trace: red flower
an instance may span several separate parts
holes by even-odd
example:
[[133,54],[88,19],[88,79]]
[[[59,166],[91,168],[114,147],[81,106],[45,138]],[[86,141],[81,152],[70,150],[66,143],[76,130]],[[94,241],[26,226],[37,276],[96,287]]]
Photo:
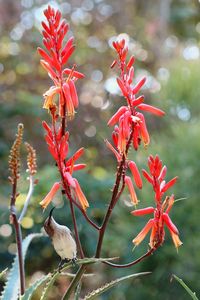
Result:
[[50,191],[46,196],[40,203],[41,207],[42,206],[45,210],[46,208],[53,199],[55,195],[60,188],[60,184],[59,182],[55,182]]
[[118,55],[118,59],[115,59],[111,67],[118,65],[121,71],[120,75],[121,76],[117,78],[117,82],[120,89],[127,102],[127,106],[123,106],[119,108],[117,112],[112,116],[108,123],[109,126],[112,126],[118,123],[119,130],[117,136],[118,134],[118,139],[117,148],[121,155],[126,154],[126,147],[129,142],[129,139],[132,138],[132,144],[135,150],[137,150],[141,140],[143,141],[145,147],[150,143],[150,139],[146,125],[145,119],[142,113],[138,112],[138,110],[146,111],[159,116],[163,116],[165,113],[161,110],[157,108],[143,103],[144,99],[144,96],[140,96],[136,99],[136,94],[138,94],[140,90],[146,81],[145,77],[140,80],[135,86],[132,84],[134,76],[134,70],[133,65],[135,60],[133,55],[126,64],[126,60],[128,52],[128,48],[125,44],[125,40],[117,41],[112,43]]
[[43,107],[50,110],[50,113],[52,108],[57,109],[57,106],[55,102],[56,97],[53,96],[57,95],[59,99],[59,114],[62,118],[66,112],[69,119],[74,118],[75,110],[78,106],[78,98],[75,85],[76,80],[85,76],[82,73],[75,71],[75,65],[72,69],[66,68],[62,69],[73,53],[75,48],[73,44],[75,42],[73,37],[69,38],[64,45],[64,40],[69,28],[69,26],[65,20],[61,20],[61,15],[60,11],[48,6],[48,8],[43,12],[46,17],[48,23],[42,22],[43,30],[42,32],[43,36],[43,43],[46,50],[39,47],[38,51],[42,58],[40,62],[43,67],[48,73],[50,77],[54,82],[54,86],[44,93],[45,102]]
[[[58,166],[61,170],[65,181],[71,192],[73,192],[77,198],[83,209],[85,210],[89,205],[85,197],[77,180],[72,176],[74,171],[80,170],[86,167],[86,164],[76,164],[76,162],[82,155],[85,149],[81,148],[75,152],[75,154],[66,160],[67,155],[68,157],[69,146],[68,141],[69,137],[69,133],[67,132],[62,137],[60,129],[58,132],[53,134],[52,130],[47,123],[43,120],[43,126],[46,132],[45,138],[50,152],[56,161]],[[51,200],[47,201],[46,200],[43,202],[49,204]]]
[[138,202],[137,196],[135,192],[135,191],[131,178],[129,176],[125,176],[125,182],[129,190],[129,191],[131,198],[132,201],[135,206],[139,203]]
[[155,198],[156,208],[148,207],[143,209],[139,209],[131,212],[134,216],[139,216],[153,213],[154,215],[153,219],[150,219],[140,233],[132,240],[135,245],[139,245],[151,229],[150,244],[149,242],[150,247],[155,249],[159,246],[164,242],[165,232],[164,226],[167,227],[172,237],[175,247],[178,248],[182,243],[179,238],[179,233],[177,228],[174,224],[169,216],[169,213],[174,203],[174,194],[170,197],[167,196],[162,203],[163,194],[176,183],[177,177],[174,178],[167,183],[166,183],[164,179],[166,175],[167,169],[162,163],[162,162],[157,154],[154,159],[154,157],[150,155],[148,159],[148,162],[150,174],[145,170],[143,170],[143,175],[152,186],[155,193]]
[[[160,211],[156,208],[151,207],[143,209],[139,209],[131,212],[134,216],[139,216],[147,214],[154,213],[154,218],[149,220],[148,222],[138,235],[133,239],[133,242],[136,246],[140,244],[146,236],[151,229],[150,243],[149,244],[151,248],[156,248],[161,245],[164,241],[165,233],[164,227],[165,225],[168,229],[172,237],[175,247],[177,248],[182,245],[182,243],[179,238],[179,234],[178,230],[172,221],[168,214],[168,213],[172,206],[174,202],[174,196],[173,194],[170,198],[166,197],[165,201],[164,201]],[[167,206],[166,210],[164,213],[164,209],[167,204]]]

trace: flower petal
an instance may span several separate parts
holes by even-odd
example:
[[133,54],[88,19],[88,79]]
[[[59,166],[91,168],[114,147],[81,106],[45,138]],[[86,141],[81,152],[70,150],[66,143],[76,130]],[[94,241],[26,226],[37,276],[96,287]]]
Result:
[[135,183],[140,190],[142,187],[142,181],[139,171],[135,162],[131,161],[130,161],[128,165],[130,169],[134,179]]
[[177,250],[178,248],[179,247],[183,244],[179,238],[179,235],[174,233],[173,231],[170,231],[171,236],[174,244]]
[[137,246],[138,245],[142,242],[150,230],[154,224],[154,219],[150,219],[144,227],[140,232],[133,240],[132,242]]
[[171,219],[167,213],[163,213],[162,217],[164,221],[164,222],[168,228],[170,230],[168,231],[172,231],[176,234],[179,234],[179,232],[177,228],[171,220]]
[[53,199],[53,198],[58,190],[59,190],[60,186],[60,183],[59,182],[55,182],[50,191],[46,196],[39,204],[45,209],[46,209],[46,208]]
[[137,205],[138,203],[137,195],[136,195],[135,191],[131,178],[129,176],[125,176],[125,182],[128,188],[130,193],[131,199],[134,205]]
[[155,209],[152,207],[145,207],[147,208],[139,209],[135,210],[131,212],[132,215],[137,216],[145,215],[147,214],[154,213]]
[[75,184],[76,185],[75,188],[75,192],[79,201],[81,205],[84,210],[89,207],[89,204],[79,184],[77,180],[77,179],[74,178]]

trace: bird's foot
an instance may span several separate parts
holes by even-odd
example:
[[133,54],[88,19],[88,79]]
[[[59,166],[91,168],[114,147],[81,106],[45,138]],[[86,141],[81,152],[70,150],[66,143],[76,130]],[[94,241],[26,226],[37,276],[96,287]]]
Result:
[[66,259],[68,258],[64,259],[61,259],[61,260],[58,266],[58,272],[60,273],[62,269],[64,264],[70,262],[70,259]]
[[75,256],[72,260],[71,258],[71,262],[73,267],[77,266],[77,262],[76,264],[77,258]]

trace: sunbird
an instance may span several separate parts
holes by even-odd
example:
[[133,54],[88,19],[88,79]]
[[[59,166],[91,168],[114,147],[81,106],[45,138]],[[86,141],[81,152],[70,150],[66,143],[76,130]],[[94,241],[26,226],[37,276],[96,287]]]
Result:
[[45,221],[44,226],[44,228],[46,232],[51,239],[55,250],[58,255],[60,256],[61,260],[58,267],[60,271],[64,263],[71,261],[74,264],[77,258],[77,250],[76,243],[73,237],[72,236],[70,229],[66,226],[58,224],[53,217],[52,214],[55,207],[53,207],[50,212],[48,217]]

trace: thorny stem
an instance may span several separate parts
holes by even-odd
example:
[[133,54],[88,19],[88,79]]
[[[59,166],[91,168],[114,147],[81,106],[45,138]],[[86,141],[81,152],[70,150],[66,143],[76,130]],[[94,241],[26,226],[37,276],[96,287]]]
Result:
[[22,248],[22,238],[21,227],[16,215],[16,209],[15,204],[16,198],[17,182],[17,178],[15,178],[12,187],[12,192],[10,206],[10,219],[12,224],[13,224],[15,231],[15,235],[17,247],[18,257],[19,268],[20,278],[20,294],[23,295],[25,291],[25,277],[24,266]]
[[[95,257],[100,257],[101,249],[104,236],[107,225],[107,224],[112,213],[112,211],[124,188],[125,184],[124,183],[125,172],[126,166],[125,167],[126,161],[126,156],[127,156],[130,145],[133,135],[133,128],[126,146],[126,150],[125,155],[123,153],[122,159],[119,166],[118,165],[118,170],[112,194],[111,200],[106,213],[103,221],[99,231],[99,236],[96,251]],[[122,177],[123,179],[122,186],[119,192],[119,188],[120,184]]]
[[22,211],[18,220],[18,221],[20,224],[23,218],[26,213],[27,209],[31,199],[31,197],[33,193],[34,187],[33,177],[31,174],[29,177],[29,189],[24,205]]
[[106,261],[102,263],[104,263],[112,267],[117,268],[127,268],[132,266],[138,263],[144,259],[145,258],[151,255],[151,254],[157,249],[153,248],[149,250],[143,255],[137,259],[129,263],[125,264],[114,264],[110,262]]

